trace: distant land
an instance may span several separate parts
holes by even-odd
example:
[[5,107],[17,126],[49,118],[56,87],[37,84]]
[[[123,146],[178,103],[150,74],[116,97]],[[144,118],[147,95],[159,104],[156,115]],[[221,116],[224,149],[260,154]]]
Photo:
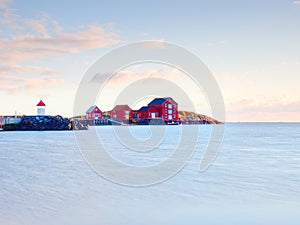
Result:
[[15,130],[19,131],[32,130],[85,130],[89,128],[89,126],[114,125],[177,125],[182,124],[186,125],[195,124],[222,124],[222,122],[208,116],[201,114],[194,113],[194,112],[178,110],[178,104],[172,97],[166,97],[162,98],[155,98],[146,106],[144,106],[137,110],[133,110],[127,105],[116,105],[112,110],[103,112],[96,105],[90,106],[85,115],[78,115],[71,118],[65,118],[59,115],[56,116],[46,115],[46,105],[41,99],[36,106],[37,114],[29,116],[24,115],[22,116],[17,115],[11,116],[0,116],[0,130],[12,131]]
[[[209,116],[203,114],[199,114],[194,112],[183,110],[178,110],[178,116],[180,120],[180,123],[183,124],[187,125],[190,124],[224,124],[224,122],[220,121],[217,120]],[[103,114],[106,117],[110,117],[111,115],[111,111],[104,111]]]
[[187,111],[183,111],[179,110],[178,112],[179,116],[180,119],[182,124],[222,124],[224,123],[213,118],[202,114],[198,114],[194,112]]
[[[79,120],[75,117],[70,119],[59,116],[27,116],[23,115],[25,116],[18,117],[18,122],[14,122],[6,125],[2,124],[1,123],[0,130],[73,130],[73,129],[77,130],[88,129],[85,122],[81,120]],[[180,111],[179,109],[178,113],[181,123],[185,125],[194,124],[222,124],[224,123],[203,114],[198,114],[194,112],[186,111]],[[105,112],[106,115],[110,113],[109,111]]]

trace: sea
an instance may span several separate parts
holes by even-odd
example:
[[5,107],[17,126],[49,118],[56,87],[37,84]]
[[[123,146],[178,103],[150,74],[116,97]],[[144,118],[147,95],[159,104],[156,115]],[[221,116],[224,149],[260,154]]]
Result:
[[[160,131],[150,126],[107,126],[93,127],[88,131],[52,131],[0,132],[0,225],[202,225],[266,225],[270,224],[300,225],[300,123],[225,123],[224,128],[224,136],[218,136],[216,141],[213,131],[217,125],[162,126]],[[201,164],[206,155],[211,156],[206,168],[201,170]],[[210,149],[209,142],[216,143],[222,142],[218,149]]]

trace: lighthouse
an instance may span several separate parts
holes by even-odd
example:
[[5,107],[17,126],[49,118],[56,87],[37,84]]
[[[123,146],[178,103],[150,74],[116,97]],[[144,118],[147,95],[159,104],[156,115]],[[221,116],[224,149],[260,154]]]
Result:
[[45,115],[45,109],[46,105],[45,104],[41,99],[37,105],[36,104],[37,108],[37,115]]

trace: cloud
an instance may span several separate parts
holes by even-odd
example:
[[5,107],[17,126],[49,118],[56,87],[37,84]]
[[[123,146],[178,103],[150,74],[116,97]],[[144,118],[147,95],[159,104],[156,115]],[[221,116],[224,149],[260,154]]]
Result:
[[295,0],[295,2],[294,0],[292,4],[298,6],[300,6],[300,1],[299,0]]
[[37,91],[42,90],[53,88],[64,83],[64,79],[50,78],[29,78],[13,76],[2,76],[0,80],[1,92],[5,92],[11,95],[26,94],[32,93]]
[[5,9],[11,2],[11,0],[0,0],[0,9]]
[[43,18],[39,20],[29,19],[24,22],[25,27],[26,27],[36,33],[44,36],[45,37],[49,37],[49,34],[47,29],[46,24],[47,23],[44,18]]
[[[138,80],[144,79],[159,78],[168,80],[173,81],[182,81],[183,77],[182,72],[175,68],[163,65],[159,65],[146,63],[147,64],[138,64],[130,67],[123,70],[117,71],[116,73],[110,72],[103,74],[96,74],[92,81],[93,82],[101,84],[105,82],[112,88],[117,89],[129,85],[129,84]],[[148,68],[149,65],[153,65],[153,68]],[[111,76],[109,80],[105,80],[109,76]]]
[[[98,96],[99,100],[99,105],[105,106],[108,110],[116,100],[120,104],[127,103],[136,109],[137,109],[136,103],[142,98],[146,96],[151,98],[159,96],[172,96],[180,104],[180,108],[183,109],[204,113],[209,113],[209,106],[202,90],[190,77],[180,70],[177,69],[170,66],[153,63],[143,63],[128,67],[115,73],[96,74],[90,84],[92,88],[95,84],[96,89],[103,88]],[[109,80],[105,79],[112,74],[114,75]]]
[[232,102],[228,102],[226,105],[226,116],[229,121],[263,121],[267,122],[280,121],[299,121],[300,105],[300,99],[292,101],[287,99],[281,98],[272,99],[270,98],[265,98],[261,97],[256,99],[251,99],[247,98]]
[[[9,1],[0,0],[0,8],[1,12],[0,17],[0,24],[2,24],[2,32],[0,32],[0,47],[1,51],[0,58],[0,77],[6,75],[27,74],[48,75],[60,73],[54,70],[55,69],[38,67],[30,64],[34,63],[35,64],[49,56],[53,56],[79,53],[90,49],[103,48],[120,43],[120,41],[115,33],[97,24],[91,24],[65,29],[56,21],[52,19],[47,15],[43,14],[36,18],[24,18],[17,14],[17,11],[7,6]],[[24,66],[25,62],[27,66]]]
[[254,113],[252,112],[261,113],[269,113],[296,112],[300,112],[300,100],[294,101],[287,101],[280,99],[266,99],[262,101],[260,101],[253,99],[242,99],[237,101],[229,103],[228,105],[228,109],[230,112],[239,113]]
[[141,43],[141,45],[143,48],[152,49],[161,49],[165,47],[165,41],[163,40],[152,40],[154,41],[150,40],[152,41],[146,41]]
[[40,67],[36,66],[29,66],[11,65],[6,65],[8,66],[4,66],[0,67],[0,74],[5,75],[22,75],[27,74],[36,75],[40,75],[44,76],[53,75],[59,74],[60,72],[51,68]]
[[67,54],[78,53],[85,50],[97,48],[101,48],[113,45],[119,43],[120,41],[116,39],[116,35],[103,29],[103,28],[97,25],[89,25],[79,28],[74,32],[57,33],[50,35],[42,24],[35,21],[35,24],[30,20],[30,27],[34,26],[36,31],[37,30],[44,35],[42,36],[31,34],[21,34],[15,35],[10,38],[0,38],[0,47],[2,52],[0,59],[2,62],[11,63],[20,63],[28,61],[48,55],[55,54]]

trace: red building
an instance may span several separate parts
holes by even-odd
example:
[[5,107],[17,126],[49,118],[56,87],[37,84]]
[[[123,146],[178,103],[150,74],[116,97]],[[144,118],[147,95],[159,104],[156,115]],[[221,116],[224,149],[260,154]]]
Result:
[[98,107],[94,105],[95,106],[92,106],[87,110],[86,115],[86,119],[89,120],[99,120],[103,118],[102,112]]
[[[164,97],[166,98],[156,98],[149,103],[148,106],[148,107],[152,108],[156,108],[158,110],[159,116],[161,119],[167,122],[177,121],[179,120],[178,111],[178,105],[173,99],[169,97]],[[153,112],[149,112],[151,113]],[[152,115],[154,114],[150,114]]]
[[178,124],[179,120],[178,111],[178,105],[172,98],[168,97],[164,98],[156,98],[149,103],[148,106],[141,107],[140,109],[136,111],[132,111],[130,115],[131,121],[133,124],[136,121],[141,124],[148,124],[151,122],[149,121],[154,122],[158,124],[160,124],[160,122],[164,122],[168,124]]
[[145,106],[141,108],[137,111],[138,118],[149,119],[159,119],[160,117],[159,111],[158,108],[150,106]]
[[127,105],[117,105],[111,110],[110,115],[112,119],[125,120],[129,120],[131,113],[132,109]]

